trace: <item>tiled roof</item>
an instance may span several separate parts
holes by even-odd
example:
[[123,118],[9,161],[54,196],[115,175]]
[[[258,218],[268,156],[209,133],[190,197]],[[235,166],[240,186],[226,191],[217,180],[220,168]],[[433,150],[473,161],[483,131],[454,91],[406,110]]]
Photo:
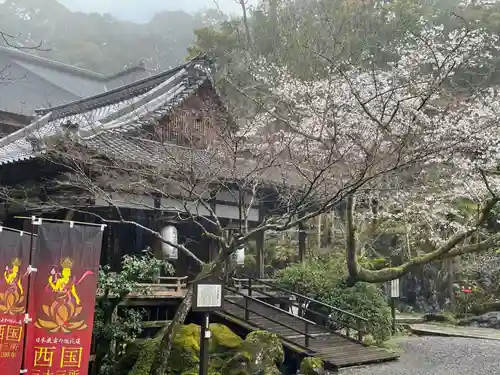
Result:
[[77,125],[76,135],[82,139],[87,139],[90,143],[95,138],[96,142],[100,134],[115,131],[125,132],[140,127],[144,124],[162,118],[196,91],[206,80],[211,78],[208,63],[203,60],[195,60],[187,63],[176,68],[113,90],[67,104],[38,111],[38,119],[24,128],[0,139],[0,164],[4,164],[38,157],[46,151],[43,146],[45,138],[62,134],[66,127]]
[[[185,147],[170,143],[162,143],[137,137],[132,135],[116,134],[118,131],[109,131],[87,139],[80,139],[78,144],[84,147],[83,161],[91,160],[92,156],[100,158],[104,157],[111,160],[110,168],[115,167],[118,172],[125,170],[138,170],[145,175],[155,176],[157,171],[162,171],[158,175],[164,177],[169,175],[179,177],[183,175],[194,175],[202,181],[210,181],[214,182],[218,180],[235,181],[258,181],[275,185],[300,186],[304,182],[292,165],[281,159],[275,158],[272,162],[266,161],[259,162],[251,159],[240,158],[226,162],[216,150],[202,150]],[[115,187],[127,189],[123,179],[119,179]],[[107,162],[102,162],[103,167],[109,166]],[[107,182],[112,184],[116,181],[111,180]],[[98,166],[99,162],[92,165]]]
[[33,115],[34,110],[44,106],[58,105],[113,89],[149,75],[143,64],[130,67],[112,75],[105,75],[38,56],[15,49],[0,46],[0,60],[2,84],[0,88],[0,110],[29,116]]

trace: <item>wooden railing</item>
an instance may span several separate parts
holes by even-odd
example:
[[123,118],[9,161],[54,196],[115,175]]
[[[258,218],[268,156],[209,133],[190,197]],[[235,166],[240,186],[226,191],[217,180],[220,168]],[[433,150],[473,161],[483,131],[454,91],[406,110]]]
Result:
[[138,284],[140,291],[136,292],[131,292],[128,296],[128,298],[154,299],[157,298],[181,298],[185,296],[188,286],[188,276],[181,277],[159,277],[152,283],[142,283]]

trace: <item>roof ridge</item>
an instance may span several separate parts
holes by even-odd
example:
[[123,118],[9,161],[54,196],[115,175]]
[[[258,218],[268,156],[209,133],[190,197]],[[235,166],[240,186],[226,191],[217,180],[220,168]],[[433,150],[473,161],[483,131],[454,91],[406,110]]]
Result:
[[38,118],[30,124],[0,139],[0,147],[7,145],[20,139],[27,136],[37,129],[36,128],[41,127],[47,124],[50,121],[51,111],[43,116]]
[[[44,114],[50,112],[52,112],[55,118],[59,117],[63,112],[65,117],[73,112],[81,112],[81,105],[85,104],[89,104],[89,108],[93,107],[92,102],[100,102],[107,97],[111,99],[113,95],[129,90],[129,94],[133,95],[133,94],[142,89],[144,89],[151,85],[156,81],[161,81],[165,77],[184,68],[192,67],[199,71],[203,71],[194,65],[201,62],[192,60],[188,62],[166,71],[164,71],[152,76],[143,78],[137,81],[116,88],[105,92],[94,95],[68,103],[49,108],[34,110],[38,114]],[[207,64],[204,60],[202,63]]]
[[39,62],[43,63],[82,75],[94,78],[100,81],[105,81],[107,76],[105,74],[93,71],[88,69],[82,68],[55,60],[52,60],[45,57],[39,56],[32,54],[13,48],[8,47],[0,46],[0,51],[4,51],[9,53],[19,58],[32,61],[33,62]]
[[146,72],[148,71],[142,62],[134,65],[121,70],[117,72],[106,75],[104,77],[106,81],[115,79],[134,71],[141,71]]

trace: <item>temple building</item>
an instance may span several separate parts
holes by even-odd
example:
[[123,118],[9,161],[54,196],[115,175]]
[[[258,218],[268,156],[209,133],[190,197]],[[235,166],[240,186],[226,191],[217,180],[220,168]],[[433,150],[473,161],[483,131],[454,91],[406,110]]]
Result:
[[105,75],[77,67],[33,55],[14,48],[0,47],[0,136],[8,134],[30,123],[34,117],[36,109],[56,106],[110,90],[127,84],[149,75],[142,63],[111,75]]

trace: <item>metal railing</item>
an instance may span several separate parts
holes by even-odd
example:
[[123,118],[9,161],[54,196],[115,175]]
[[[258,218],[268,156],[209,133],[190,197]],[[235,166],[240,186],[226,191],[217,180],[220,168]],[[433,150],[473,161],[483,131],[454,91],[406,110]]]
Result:
[[[257,279],[250,277],[238,280],[245,280],[247,295],[251,297],[256,292],[260,297],[265,296],[275,300],[279,300],[281,304],[289,307],[294,307],[299,311],[297,315],[283,309],[272,306],[299,319],[302,319],[310,324],[323,327],[332,333],[338,334],[351,339],[351,330],[355,330],[358,342],[362,342],[363,337],[366,332],[366,327],[367,319],[358,315],[330,305],[307,296],[288,290],[273,283],[268,279]],[[323,307],[329,314],[324,314],[310,308],[311,304]],[[304,318],[312,315],[317,317],[323,324]],[[257,290],[253,285],[258,285]],[[345,335],[340,331],[345,330]],[[241,288],[239,294],[243,294]],[[306,331],[310,327],[306,327]]]
[[[253,314],[294,332],[304,337],[304,347],[294,341],[282,335],[277,334],[284,341],[296,346],[300,346],[304,349],[309,350],[310,343],[310,339],[315,337],[310,334],[308,329],[310,324],[315,324],[302,317],[298,317],[273,305],[253,297],[251,287],[248,293],[250,294],[243,293],[233,288],[225,286],[225,289],[236,295],[243,297],[244,301],[243,303],[239,303],[234,300],[225,298],[225,302],[238,307],[242,309],[244,313],[243,317],[226,310],[223,313],[231,315],[239,319],[243,318],[244,321],[262,330],[266,330],[266,327],[260,326],[253,321],[251,321],[251,314]],[[278,320],[268,315],[250,307],[250,301],[257,305],[263,306],[278,313],[286,314],[303,322],[304,322],[304,330]]]

